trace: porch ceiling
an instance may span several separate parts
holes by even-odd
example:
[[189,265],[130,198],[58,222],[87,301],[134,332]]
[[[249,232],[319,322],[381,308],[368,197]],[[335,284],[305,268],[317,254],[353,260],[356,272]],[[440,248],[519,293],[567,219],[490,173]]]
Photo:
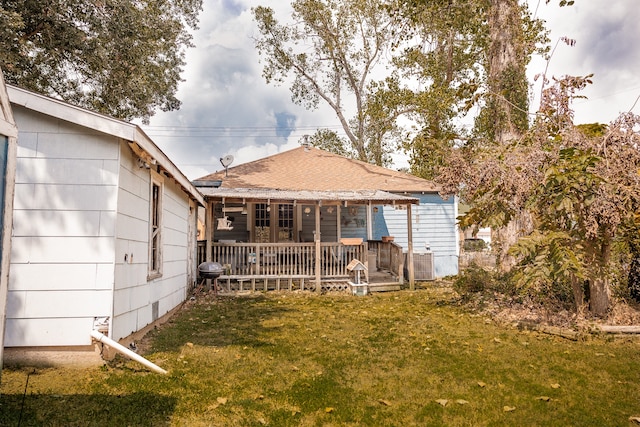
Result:
[[329,191],[319,191],[299,190],[301,191],[257,188],[225,188],[197,187],[208,201],[214,201],[237,202],[262,202],[309,203],[322,202],[326,204],[335,203],[371,203],[392,205],[396,204],[403,205],[420,203],[417,198],[376,190]]

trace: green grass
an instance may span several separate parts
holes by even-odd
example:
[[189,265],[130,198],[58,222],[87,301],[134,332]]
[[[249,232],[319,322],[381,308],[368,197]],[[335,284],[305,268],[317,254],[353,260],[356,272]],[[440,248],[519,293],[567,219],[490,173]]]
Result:
[[640,416],[640,341],[629,338],[590,337],[578,342],[503,326],[449,303],[447,293],[423,289],[356,297],[344,294],[319,296],[307,293],[274,293],[200,300],[188,306],[151,336],[145,356],[170,372],[167,376],[151,373],[134,361],[122,360],[107,367],[90,369],[3,369],[0,399],[0,425],[42,425],[255,426],[395,426],[418,425],[441,426],[628,426],[630,416]]

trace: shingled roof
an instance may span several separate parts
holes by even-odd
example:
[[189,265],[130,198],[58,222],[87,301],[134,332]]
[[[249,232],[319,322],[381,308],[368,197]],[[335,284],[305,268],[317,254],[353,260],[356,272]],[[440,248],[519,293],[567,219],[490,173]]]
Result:
[[346,191],[379,190],[387,192],[418,193],[438,192],[439,188],[432,182],[405,173],[392,170],[360,161],[343,157],[317,148],[304,146],[251,162],[228,168],[228,173],[222,170],[201,178],[195,181],[222,181],[221,189],[269,189],[299,191]]

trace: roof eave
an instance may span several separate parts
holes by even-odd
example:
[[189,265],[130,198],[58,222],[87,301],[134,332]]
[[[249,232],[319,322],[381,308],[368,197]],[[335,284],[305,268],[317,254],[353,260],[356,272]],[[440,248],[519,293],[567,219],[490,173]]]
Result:
[[141,149],[158,162],[161,167],[195,200],[203,206],[205,202],[202,195],[188,179],[146,134],[139,126],[76,106],[72,105],[60,100],[39,94],[14,86],[6,85],[10,101],[12,103],[46,115],[107,134],[138,145]]
[[233,189],[209,187],[205,188],[199,187],[206,200],[213,201],[223,201],[227,203],[237,202],[242,203],[251,202],[258,203],[262,202],[275,203],[314,203],[318,202],[326,204],[372,203],[390,205],[396,205],[419,204],[419,199],[402,195],[381,191],[311,191],[305,190],[301,191],[270,189],[259,189],[239,188]]

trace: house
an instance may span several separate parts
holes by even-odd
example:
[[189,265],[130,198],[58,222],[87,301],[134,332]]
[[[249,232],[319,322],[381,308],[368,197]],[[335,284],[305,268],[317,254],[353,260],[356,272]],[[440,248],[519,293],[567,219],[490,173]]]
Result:
[[[400,283],[408,276],[411,286],[417,271],[411,265],[415,254],[428,255],[431,263],[430,277],[416,277],[422,279],[457,274],[458,257],[457,202],[455,197],[442,198],[438,187],[429,181],[407,174],[341,156],[308,146],[301,147],[252,162],[227,168],[194,181],[210,206],[207,232],[206,259],[226,265],[227,275],[235,279],[248,280],[257,274],[267,280],[267,276],[309,279],[318,283],[333,276],[344,277],[347,273],[337,265],[326,267],[337,252],[351,251],[372,267],[387,267]],[[261,254],[268,256],[262,266],[255,258]],[[297,262],[276,262],[288,257],[296,258]],[[281,269],[273,268],[278,263],[285,265]],[[345,239],[356,239],[345,245]],[[338,265],[350,261],[340,259]],[[368,268],[369,274],[378,269]],[[370,250],[377,255],[370,258]],[[394,244],[388,245],[391,236]]]
[[204,203],[203,197],[186,177],[138,126],[118,120],[9,85],[8,92],[19,132],[10,274],[6,310],[5,354],[25,356],[31,350],[61,349],[72,350],[89,350],[93,348],[90,334],[97,329],[115,341],[129,341],[166,317],[184,301],[196,280],[197,211]]
[[0,239],[1,243],[0,252],[0,362],[3,356],[5,321],[5,313],[9,279],[9,269],[11,246],[11,227],[13,211],[13,201],[17,139],[18,134],[2,73],[0,70],[0,193],[0,204],[2,208],[2,215],[0,215]]

